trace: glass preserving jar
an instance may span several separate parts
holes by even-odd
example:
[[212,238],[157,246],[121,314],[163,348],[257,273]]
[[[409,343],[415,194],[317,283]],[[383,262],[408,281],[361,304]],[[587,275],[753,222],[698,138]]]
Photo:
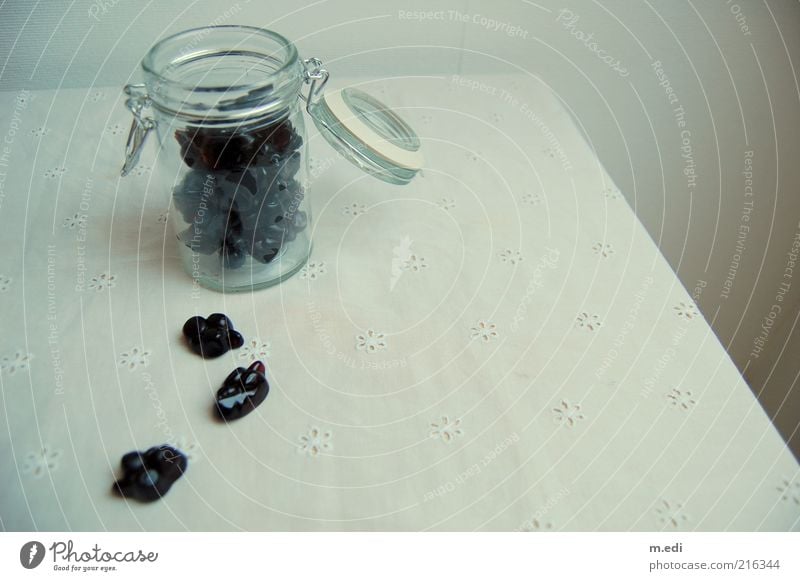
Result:
[[222,291],[245,291],[271,286],[299,271],[311,253],[311,210],[306,190],[308,182],[308,150],[303,109],[307,111],[325,139],[347,159],[375,177],[394,184],[407,184],[422,166],[419,138],[405,122],[374,98],[354,88],[322,94],[329,75],[317,58],[301,60],[294,44],[275,32],[244,26],[222,26],[187,30],[154,44],[142,61],[144,84],[126,86],[127,104],[134,117],[127,143],[123,177],[135,167],[147,136],[154,130],[159,146],[157,161],[166,191],[171,192],[170,220],[174,228],[184,269],[201,286]]

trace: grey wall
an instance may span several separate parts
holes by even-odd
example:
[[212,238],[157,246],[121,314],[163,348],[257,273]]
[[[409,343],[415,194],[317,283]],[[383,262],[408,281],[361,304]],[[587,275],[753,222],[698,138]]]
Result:
[[[304,55],[321,55],[338,75],[461,74],[522,71],[541,78],[562,98],[602,161],[690,292],[695,292],[699,306],[786,438],[800,451],[797,428],[800,405],[796,381],[800,365],[797,314],[800,309],[800,269],[787,279],[787,255],[800,226],[800,93],[796,68],[800,66],[800,3],[794,0],[642,0],[592,0],[479,2],[466,0],[400,2],[331,0],[315,2],[277,1],[136,2],[121,0],[8,1],[0,5],[0,78],[3,89],[124,84],[136,71],[141,56],[154,41],[172,31],[213,23],[244,23],[276,29],[296,41]],[[423,22],[408,14],[421,10],[439,12]],[[755,352],[753,342],[766,337],[762,352]],[[500,23],[495,31],[480,18],[491,18]],[[670,103],[665,77],[678,100]],[[790,284],[778,301],[780,283]],[[742,172],[752,169],[751,184]]]

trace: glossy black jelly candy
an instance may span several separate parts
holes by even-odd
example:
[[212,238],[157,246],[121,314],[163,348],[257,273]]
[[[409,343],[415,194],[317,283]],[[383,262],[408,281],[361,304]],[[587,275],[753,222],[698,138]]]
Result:
[[168,492],[174,482],[186,471],[188,463],[187,458],[181,451],[166,445],[152,447],[145,452],[133,451],[124,455],[121,460],[123,475],[114,485],[114,489],[121,495],[127,498],[131,498],[144,502],[151,502],[160,498]]
[[234,420],[243,417],[252,411],[265,400],[269,392],[269,385],[265,376],[265,365],[260,361],[256,361],[246,369],[240,367],[234,370],[225,380],[216,395],[216,406],[219,416],[226,421]]
[[206,318],[199,316],[192,317],[184,323],[182,331],[193,351],[206,359],[219,357],[231,349],[236,349],[244,345],[244,339],[234,328],[232,323],[228,317],[220,313],[215,313]]
[[225,268],[233,269],[240,268],[245,262],[248,256],[246,243],[242,237],[234,234],[229,234],[225,238],[222,249],[223,264]]

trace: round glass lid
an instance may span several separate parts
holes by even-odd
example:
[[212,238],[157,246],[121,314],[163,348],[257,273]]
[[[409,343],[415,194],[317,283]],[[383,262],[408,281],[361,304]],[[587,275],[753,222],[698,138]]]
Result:
[[419,139],[413,129],[394,112],[381,102],[364,92],[353,88],[347,88],[326,93],[312,105],[310,112],[315,124],[325,139],[339,152],[356,166],[376,177],[390,183],[401,185],[406,184],[417,174],[424,162]]

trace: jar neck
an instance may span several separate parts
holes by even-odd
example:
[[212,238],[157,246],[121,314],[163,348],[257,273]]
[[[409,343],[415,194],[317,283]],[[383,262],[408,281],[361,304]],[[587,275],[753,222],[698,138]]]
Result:
[[254,122],[266,122],[283,117],[298,103],[298,96],[303,80],[303,68],[294,45],[279,34],[259,28],[239,26],[219,26],[188,30],[162,40],[149,51],[142,63],[148,96],[154,108],[162,114],[177,118],[186,124],[222,126]]

